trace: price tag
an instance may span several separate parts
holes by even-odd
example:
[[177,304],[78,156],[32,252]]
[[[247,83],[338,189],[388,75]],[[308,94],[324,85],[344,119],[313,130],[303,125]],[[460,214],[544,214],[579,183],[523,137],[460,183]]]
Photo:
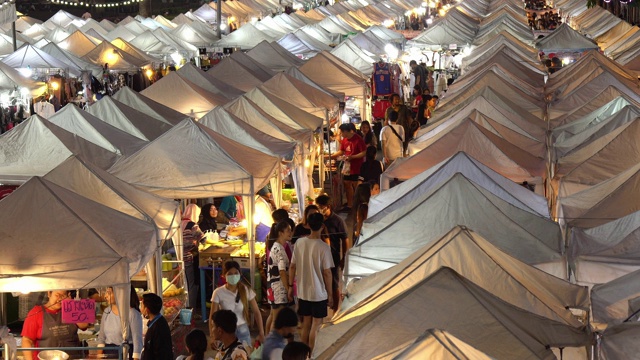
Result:
[[94,299],[82,299],[78,300],[68,299],[62,300],[62,323],[95,323],[95,314],[96,304]]

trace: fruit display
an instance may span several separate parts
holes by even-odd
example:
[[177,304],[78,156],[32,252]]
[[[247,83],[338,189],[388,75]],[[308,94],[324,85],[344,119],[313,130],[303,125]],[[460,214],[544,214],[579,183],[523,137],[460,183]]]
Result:
[[[231,255],[233,257],[249,257],[250,251],[249,247],[249,243],[246,243],[234,251]],[[255,244],[255,254],[259,257],[264,255],[265,253],[265,243],[257,242]]]
[[172,297],[168,298],[163,298],[163,315],[169,322],[173,321],[180,311],[184,306],[183,300],[177,297]]
[[227,228],[228,234],[230,236],[242,236],[246,234],[247,230],[247,228],[243,226],[231,227],[231,226]]
[[172,297],[180,295],[184,293],[184,288],[177,288],[174,284],[170,284],[163,292],[163,297]]

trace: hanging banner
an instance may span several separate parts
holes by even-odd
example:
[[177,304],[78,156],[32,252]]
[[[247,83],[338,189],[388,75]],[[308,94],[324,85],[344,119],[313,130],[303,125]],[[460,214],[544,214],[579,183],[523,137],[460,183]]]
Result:
[[17,20],[17,13],[15,3],[11,2],[5,2],[0,5],[0,24],[4,24],[11,23]]

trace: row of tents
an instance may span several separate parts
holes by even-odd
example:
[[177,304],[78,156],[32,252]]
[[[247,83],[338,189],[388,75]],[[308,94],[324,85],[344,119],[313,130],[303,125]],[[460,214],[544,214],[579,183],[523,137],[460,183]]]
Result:
[[[320,330],[313,358],[426,358],[442,353],[496,358],[547,359],[564,351],[564,358],[584,358],[592,351],[607,359],[627,358],[634,350],[635,323],[623,323],[636,309],[637,267],[634,256],[638,235],[636,130],[637,81],[628,70],[594,51],[585,53],[576,63],[548,76],[531,41],[520,40],[516,28],[482,20],[499,13],[505,24],[519,24],[524,11],[516,2],[471,0],[453,7],[433,28],[460,24],[460,14],[474,14],[479,23],[492,23],[496,32],[470,27],[472,53],[464,60],[464,72],[443,96],[434,117],[410,144],[411,157],[399,160],[383,173],[382,193],[372,199],[359,244],[349,251],[345,269],[346,297],[337,315]],[[71,174],[77,183],[93,174],[150,192],[149,205],[160,195],[168,199],[243,194],[250,205],[255,191],[272,178],[282,159],[290,159],[301,184],[305,160],[314,158],[313,132],[333,115],[342,94],[361,95],[367,77],[330,52],[320,52],[305,63],[288,55],[272,42],[261,42],[247,54],[236,53],[206,73],[190,65],[170,74],[140,94],[125,88],[82,111],[70,105],[48,119],[35,116],[0,138],[3,160],[0,164],[1,181],[29,181],[0,204],[40,204],[52,192],[88,224],[92,224],[81,209],[104,201],[94,197],[110,193],[92,184],[96,196],[72,188],[70,194],[48,183],[52,173]],[[147,259],[170,231],[175,202],[172,208],[161,212],[135,205],[152,224],[163,213],[155,234],[133,234],[148,239]],[[59,245],[58,224],[47,224],[47,233],[37,225],[29,233],[30,238],[46,238]],[[3,269],[2,289],[34,270],[15,267]],[[125,257],[121,249],[105,258],[133,265],[129,272],[120,272],[119,281],[144,264]],[[120,229],[101,229],[91,228],[107,245]],[[46,264],[46,258],[26,259],[15,249],[16,264]],[[200,104],[184,107],[179,99],[185,91]],[[599,331],[598,347],[591,349],[593,329]],[[256,59],[263,51],[275,54],[270,61]],[[233,78],[216,68],[235,71]],[[20,220],[10,234],[19,234]],[[77,254],[66,252],[70,264]],[[27,209],[22,221],[33,219]],[[67,227],[81,230],[70,220]],[[395,180],[405,181],[390,189]],[[575,30],[561,30],[575,36]]]
[[[627,320],[637,318],[637,263],[634,259],[639,238],[637,193],[638,151],[637,110],[638,80],[632,71],[595,51],[587,51],[594,43],[565,25],[541,41],[521,40],[513,29],[504,28],[487,41],[470,38],[454,40],[473,44],[471,55],[463,59],[463,73],[443,96],[433,119],[409,145],[411,156],[397,161],[383,173],[381,193],[371,199],[359,243],[349,251],[345,270],[346,298],[338,314],[321,329],[313,358],[405,358],[417,348],[433,348],[434,328],[446,330],[450,335],[493,358],[551,358],[553,347],[563,348],[562,358],[584,358],[624,359],[634,356],[638,324]],[[581,39],[575,49],[584,52],[578,61],[551,75],[540,65],[539,50],[568,50],[569,45],[550,45],[561,39]],[[453,8],[438,24],[424,33],[434,35],[439,27],[449,27],[444,33],[459,35],[465,33],[449,31],[465,8],[477,6],[487,8],[485,3],[470,1]],[[513,275],[527,278],[510,282],[502,274],[513,268],[500,262],[501,255],[518,265]],[[544,286],[546,295],[530,295],[525,306],[510,296],[523,295],[535,287]],[[549,300],[548,295],[571,297],[541,306],[546,315],[536,310],[535,302]],[[456,351],[443,340],[439,349],[455,359]],[[534,320],[514,311],[512,306],[537,314]],[[541,324],[560,315],[565,322]],[[503,12],[508,4],[493,2]],[[552,315],[545,312],[555,308],[561,311]],[[438,45],[439,41],[428,40],[424,44]],[[521,14],[520,4],[512,6]]]

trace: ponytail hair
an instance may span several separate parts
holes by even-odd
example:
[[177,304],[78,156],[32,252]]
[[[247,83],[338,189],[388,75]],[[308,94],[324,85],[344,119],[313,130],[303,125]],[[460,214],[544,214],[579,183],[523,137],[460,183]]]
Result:
[[229,270],[233,269],[237,269],[241,276],[241,282],[237,286],[237,293],[236,302],[242,301],[243,307],[243,316],[248,325],[250,322],[249,310],[248,297],[248,291],[247,286],[243,283],[245,282],[242,276],[241,268],[238,262],[230,260],[224,263],[223,270],[225,275]]

